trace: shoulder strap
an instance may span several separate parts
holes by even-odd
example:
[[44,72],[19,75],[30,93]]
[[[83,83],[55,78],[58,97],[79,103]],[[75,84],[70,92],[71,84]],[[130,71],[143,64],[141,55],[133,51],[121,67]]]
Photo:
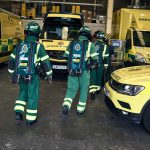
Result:
[[89,41],[88,44],[88,50],[86,52],[86,61],[90,56],[90,51],[92,43]]
[[21,48],[21,43],[17,45],[16,48],[16,58],[15,69],[15,73],[18,74],[18,70],[19,62],[19,55]]
[[83,41],[82,56],[81,59],[81,70],[83,65],[85,59],[86,51],[86,45],[87,41]]
[[38,55],[40,47],[41,44],[39,43],[37,43],[35,56],[34,61],[35,64],[37,65],[40,60],[40,58],[38,58]]
[[71,41],[69,54],[68,61],[68,68],[70,69],[71,68],[72,60],[73,52],[73,48],[74,40],[72,43]]
[[34,48],[35,42],[30,44],[30,48],[29,61],[29,66],[28,64],[29,70],[29,74],[33,73],[32,72],[33,67],[32,69],[33,66],[32,66],[34,63]]
[[106,51],[107,46],[105,44],[104,47],[102,57],[104,58]]

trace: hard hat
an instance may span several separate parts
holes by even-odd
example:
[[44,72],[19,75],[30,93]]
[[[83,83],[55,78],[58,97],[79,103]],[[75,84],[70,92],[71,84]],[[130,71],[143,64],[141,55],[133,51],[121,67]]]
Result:
[[98,31],[96,34],[96,38],[101,39],[103,40],[105,37],[105,33],[102,31]]
[[92,41],[91,29],[87,26],[83,26],[80,28],[79,35],[79,36],[83,36],[87,37],[88,40]]
[[25,30],[24,30],[27,35],[34,35],[38,36],[40,34],[41,30],[41,29],[38,23],[34,22],[29,22],[26,27]]
[[91,29],[87,26],[83,26],[80,28],[80,32],[87,32],[87,33],[91,34]]

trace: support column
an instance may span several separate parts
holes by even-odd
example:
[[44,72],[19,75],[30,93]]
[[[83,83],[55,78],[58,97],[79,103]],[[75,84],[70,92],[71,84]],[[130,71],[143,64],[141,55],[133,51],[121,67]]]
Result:
[[113,11],[114,1],[115,0],[108,0],[107,9],[107,16],[106,29],[106,34],[111,34],[112,18]]
[[95,3],[94,8],[94,18],[96,18],[96,9],[97,5],[96,7],[97,1],[98,0],[95,0],[95,1],[94,5]]

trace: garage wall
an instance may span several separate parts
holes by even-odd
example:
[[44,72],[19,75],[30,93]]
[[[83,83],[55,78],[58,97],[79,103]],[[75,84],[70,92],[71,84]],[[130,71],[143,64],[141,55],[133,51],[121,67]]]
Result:
[[[96,1],[97,4],[102,4],[102,7],[96,7],[96,15],[102,15],[106,16],[107,8],[107,2],[108,0],[81,0],[83,1],[79,0],[75,0],[69,1],[71,0],[64,0],[67,2],[84,3],[93,3],[94,5],[95,1]],[[120,4],[120,0],[114,0],[114,10],[115,10],[119,9],[123,7],[127,7],[129,5],[130,1],[130,0],[126,1],[128,0],[121,0],[121,2]],[[92,33],[96,31],[96,30],[100,30],[105,31],[105,24],[99,23],[101,24],[95,23],[96,24],[89,23],[85,23],[85,25],[89,26],[91,28],[92,32]],[[9,11],[11,11],[12,7],[11,9],[12,4],[17,3],[19,3],[19,2],[7,1],[7,2],[3,0],[0,0],[1,5],[0,7]],[[85,9],[91,11],[95,12],[94,11],[94,6],[82,6],[81,4],[81,10]],[[71,12],[71,5],[65,5],[66,11]],[[26,25],[29,21],[33,21],[31,20],[23,19],[24,25],[25,27]],[[43,20],[34,20],[37,22],[42,26],[43,22]],[[56,2],[54,1],[60,2],[58,1],[62,2],[62,0],[50,0]],[[21,4],[22,1],[20,1],[20,3]]]
[[[107,1],[109,0],[96,0],[97,5],[98,4],[102,4],[104,6],[100,7],[96,7],[96,14],[99,15],[106,15],[107,9]],[[7,9],[5,10],[11,11],[12,9],[11,7],[13,3],[22,3],[23,1],[14,2],[10,0],[11,1],[0,0],[1,6],[0,4],[0,8]],[[123,7],[127,7],[130,2],[130,0],[116,0],[114,2],[115,6],[114,4],[114,10],[119,9]],[[87,3],[94,4],[95,2],[95,0],[81,0],[83,1],[79,0],[64,0],[67,2],[83,3]],[[91,11],[94,11],[94,6],[81,6],[81,10],[84,9]],[[71,5],[65,5],[66,9],[66,11],[72,12],[71,11]],[[54,1],[61,2],[62,2],[62,0],[51,0],[49,1],[56,2]],[[39,1],[37,0],[35,0],[37,1]],[[119,2],[121,1],[121,3]],[[42,0],[39,0],[40,1]]]

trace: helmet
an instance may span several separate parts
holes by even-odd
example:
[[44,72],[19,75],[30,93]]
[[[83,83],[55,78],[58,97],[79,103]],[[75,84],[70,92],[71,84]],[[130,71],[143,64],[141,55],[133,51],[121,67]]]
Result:
[[104,40],[105,38],[105,33],[102,31],[98,31],[96,34],[96,38],[99,39],[100,39]]
[[26,27],[25,30],[24,30],[27,35],[32,35],[39,36],[39,35],[41,31],[41,29],[38,23],[34,22],[29,22]]
[[87,26],[83,26],[80,28],[80,32],[87,32],[87,33],[91,34],[91,29]]
[[80,36],[84,36],[88,38],[88,40],[92,41],[90,40],[92,40],[91,29],[87,26],[83,26],[80,28],[79,35]]

